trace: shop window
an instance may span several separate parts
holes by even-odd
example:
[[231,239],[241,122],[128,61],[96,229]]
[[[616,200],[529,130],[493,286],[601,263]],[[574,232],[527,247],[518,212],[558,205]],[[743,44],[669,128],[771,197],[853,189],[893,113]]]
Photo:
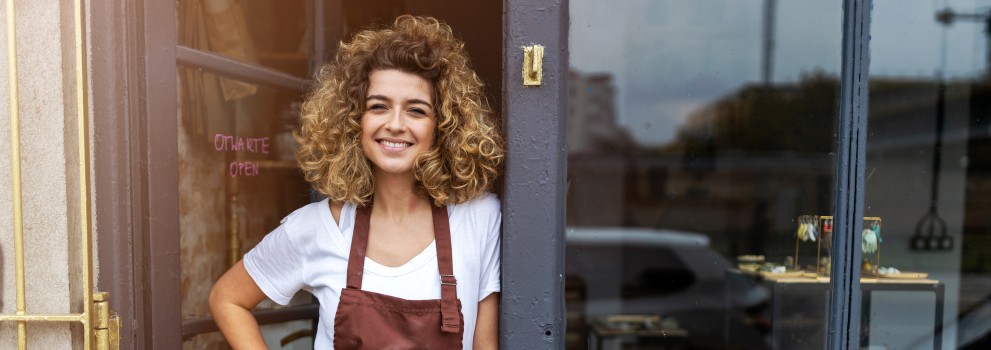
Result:
[[568,159],[566,276],[567,342],[568,349],[635,349],[689,348],[706,349],[824,349],[827,324],[830,253],[829,232],[822,229],[834,205],[833,187],[840,81],[841,3],[817,1],[625,1],[621,7],[605,1],[570,1],[570,111],[567,134]]
[[[208,296],[214,282],[256,244],[289,213],[311,201],[311,188],[303,179],[294,159],[295,143],[291,135],[298,115],[299,94],[238,82],[255,90],[250,96],[228,101],[221,95],[222,87],[217,76],[184,68],[179,68],[180,100],[178,126],[180,230],[181,306],[184,321],[209,317]],[[219,332],[186,341],[183,346],[196,349],[225,343]],[[312,302],[309,293],[301,293],[293,303],[297,305]],[[278,306],[267,299],[256,310],[270,309]]]
[[[264,83],[265,77],[249,82],[205,71],[194,65],[177,67],[178,109],[177,121],[181,316],[183,320],[183,349],[226,348],[226,342],[211,321],[207,297],[215,281],[253,247],[289,213],[313,200],[311,188],[305,181],[295,162],[295,142],[291,134],[297,125],[302,92]],[[179,0],[177,4],[177,43],[185,48],[217,54],[268,71],[306,78],[310,72],[313,53],[311,1],[297,1],[284,3],[247,1]],[[282,321],[263,321],[262,332],[270,348],[312,349],[314,323],[310,316],[289,316],[282,307],[266,299],[254,310],[256,314],[278,309],[283,311]],[[299,293],[288,307],[300,311],[315,300],[307,293]]]
[[991,268],[991,220],[988,220],[991,177],[988,122],[991,91],[988,43],[991,27],[991,1],[951,1],[925,2],[875,1],[871,23],[870,102],[865,187],[865,214],[884,220],[879,233],[863,232],[864,252],[862,288],[866,290],[874,284],[915,284],[913,290],[863,294],[870,306],[862,317],[861,345],[873,349],[982,349],[991,347]]

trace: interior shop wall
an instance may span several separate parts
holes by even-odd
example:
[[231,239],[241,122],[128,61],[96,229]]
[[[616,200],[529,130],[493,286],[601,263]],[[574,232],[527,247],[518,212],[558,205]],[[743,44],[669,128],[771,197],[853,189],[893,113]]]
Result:
[[[75,94],[75,84],[72,3],[68,1],[16,1],[16,53],[19,102],[21,169],[27,312],[31,314],[81,312],[81,272],[79,268],[79,226],[78,183]],[[6,40],[2,40],[0,61],[0,134],[3,138],[0,148],[0,218],[0,271],[2,279],[1,301],[3,314],[12,314],[16,312],[13,236],[11,152],[10,131],[8,58]],[[67,349],[81,341],[81,337],[72,337],[72,326],[62,323],[28,323],[28,343],[35,348]],[[0,327],[0,348],[14,348],[16,337],[14,323],[2,323]],[[0,10],[0,37],[6,38],[5,8]]]

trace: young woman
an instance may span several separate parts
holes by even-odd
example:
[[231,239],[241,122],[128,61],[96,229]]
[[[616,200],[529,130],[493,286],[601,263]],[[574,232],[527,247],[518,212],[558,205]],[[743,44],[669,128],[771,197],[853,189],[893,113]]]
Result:
[[315,294],[321,304],[315,349],[361,349],[497,349],[499,292],[500,288],[500,202],[488,192],[504,157],[503,143],[483,94],[482,83],[471,68],[462,42],[454,37],[450,27],[432,18],[401,16],[390,28],[359,32],[350,42],[341,44],[335,60],[322,69],[317,87],[304,102],[297,159],[308,181],[328,199],[299,208],[218,280],[209,298],[213,316],[228,341],[236,349],[264,348],[264,343],[250,310],[266,297],[284,306],[299,289]]

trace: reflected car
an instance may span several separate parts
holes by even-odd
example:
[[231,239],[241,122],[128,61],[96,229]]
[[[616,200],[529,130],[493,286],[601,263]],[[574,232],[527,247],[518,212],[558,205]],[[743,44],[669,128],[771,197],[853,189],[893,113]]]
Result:
[[[687,332],[685,348],[700,349],[761,349],[766,348],[758,318],[746,310],[761,310],[767,303],[770,294],[763,286],[727,273],[735,265],[710,247],[710,239],[706,235],[682,231],[619,227],[567,227],[566,232],[566,306],[568,314],[568,349],[583,349],[590,339],[599,338],[594,323],[615,315],[657,315]],[[743,337],[735,336],[731,346],[725,340],[728,327],[744,329]],[[641,343],[637,348],[652,348]],[[649,343],[647,339],[636,340]]]

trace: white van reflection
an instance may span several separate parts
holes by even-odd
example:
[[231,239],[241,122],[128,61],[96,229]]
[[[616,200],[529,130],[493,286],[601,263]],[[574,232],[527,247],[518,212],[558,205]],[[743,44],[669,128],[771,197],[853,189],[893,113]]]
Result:
[[[614,227],[567,227],[566,232],[566,302],[568,313],[568,349],[584,349],[588,338],[595,330],[592,323],[613,315],[656,315],[673,320],[687,333],[686,347],[696,349],[726,349],[725,335],[727,327],[754,328],[753,318],[739,317],[733,310],[755,309],[767,302],[769,294],[766,289],[747,280],[727,281],[726,269],[734,267],[731,262],[711,248],[709,236],[696,233],[661,229]],[[750,339],[734,338],[732,348],[749,349],[766,348],[759,331],[752,331]]]

